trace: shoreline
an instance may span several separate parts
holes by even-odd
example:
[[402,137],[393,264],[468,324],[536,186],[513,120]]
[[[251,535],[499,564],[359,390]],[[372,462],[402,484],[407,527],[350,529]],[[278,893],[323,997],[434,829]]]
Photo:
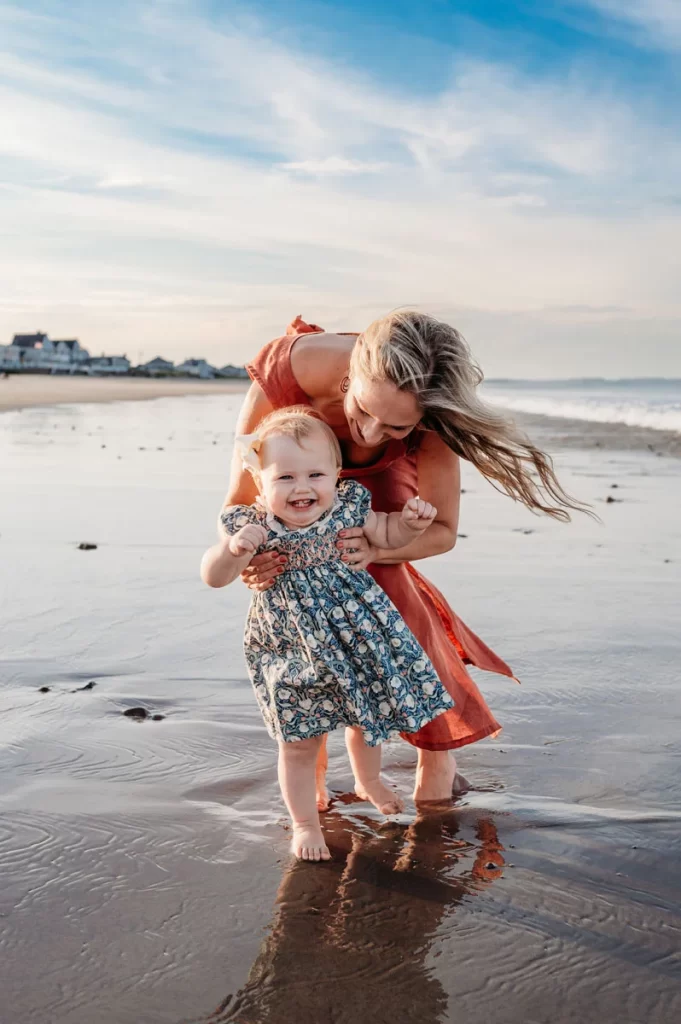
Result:
[[[119,401],[146,401],[164,397],[180,397],[194,395],[243,394],[251,381],[236,379],[205,380],[191,379],[124,377],[54,377],[47,375],[13,375],[0,382],[0,414],[29,408],[70,404],[101,404]],[[649,452],[661,456],[681,458],[681,434],[628,424],[554,417],[533,413],[517,412],[511,417],[521,429],[532,437],[540,433],[542,444],[552,450],[563,449],[636,451]]]
[[0,380],[0,413],[33,407],[69,404],[93,404],[120,401],[139,401],[165,397],[177,397],[196,394],[231,394],[243,392],[250,381],[235,379],[206,380],[192,379],[126,377],[122,378],[108,377],[95,378],[40,375],[12,375],[8,378]]
[[681,435],[673,432],[621,423],[573,419],[518,412],[511,417],[519,428],[533,437],[535,432],[542,435],[542,443],[551,450],[564,449],[588,451],[595,450],[640,451],[662,456],[681,458]]

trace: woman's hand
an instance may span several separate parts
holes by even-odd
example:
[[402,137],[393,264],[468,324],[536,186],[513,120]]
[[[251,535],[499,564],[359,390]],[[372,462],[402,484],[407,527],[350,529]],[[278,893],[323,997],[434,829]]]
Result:
[[340,531],[338,535],[337,548],[342,552],[341,559],[350,567],[356,570],[366,569],[367,566],[376,560],[379,550],[369,543],[361,526]]
[[272,587],[280,574],[285,571],[287,559],[286,555],[281,554],[275,550],[262,553],[254,557],[241,575],[242,580],[248,588],[257,592],[262,592]]

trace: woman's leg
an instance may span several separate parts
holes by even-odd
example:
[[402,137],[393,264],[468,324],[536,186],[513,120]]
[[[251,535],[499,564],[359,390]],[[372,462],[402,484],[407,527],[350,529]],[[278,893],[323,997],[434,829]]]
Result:
[[469,787],[467,780],[461,775],[457,773],[457,764],[453,751],[448,750],[436,751],[431,751],[419,748],[415,787],[413,797],[416,804],[431,803],[441,803],[451,801],[452,797],[467,791]]
[[345,732],[347,748],[355,779],[355,792],[361,799],[369,801],[385,815],[400,813],[404,808],[403,801],[382,780],[380,776],[382,746],[369,747],[365,742],[360,727],[347,727]]
[[314,861],[330,859],[330,854],[322,833],[316,802],[315,765],[323,737],[316,737],[295,742],[279,742],[278,772],[281,791],[292,821],[293,829],[292,851],[298,859]]
[[329,809],[330,803],[330,798],[326,783],[326,776],[328,765],[327,735],[324,735],[318,751],[316,766],[316,804],[319,811],[325,811]]

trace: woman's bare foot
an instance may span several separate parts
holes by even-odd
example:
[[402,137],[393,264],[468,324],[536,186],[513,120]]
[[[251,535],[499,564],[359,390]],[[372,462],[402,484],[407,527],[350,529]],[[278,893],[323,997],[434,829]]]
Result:
[[431,751],[419,749],[415,788],[413,798],[416,805],[451,802],[457,770],[455,756],[449,751]]
[[370,801],[383,815],[398,814],[404,810],[404,804],[401,798],[379,778],[363,783],[356,783],[355,788],[356,795],[362,800]]
[[316,790],[316,804],[318,811],[323,812],[329,810],[331,803],[331,798],[327,788],[325,782],[317,779]]
[[331,854],[324,840],[321,827],[317,825],[299,825],[293,824],[293,838],[291,844],[292,853],[300,860],[309,861],[325,861],[331,859]]

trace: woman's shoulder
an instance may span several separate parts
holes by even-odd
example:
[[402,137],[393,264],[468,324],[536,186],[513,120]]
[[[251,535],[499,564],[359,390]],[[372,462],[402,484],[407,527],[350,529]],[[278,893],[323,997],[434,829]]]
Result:
[[312,399],[325,398],[337,392],[340,383],[348,372],[350,356],[355,343],[355,336],[329,333],[303,334],[295,340],[290,351],[290,359],[292,372],[301,389]]

